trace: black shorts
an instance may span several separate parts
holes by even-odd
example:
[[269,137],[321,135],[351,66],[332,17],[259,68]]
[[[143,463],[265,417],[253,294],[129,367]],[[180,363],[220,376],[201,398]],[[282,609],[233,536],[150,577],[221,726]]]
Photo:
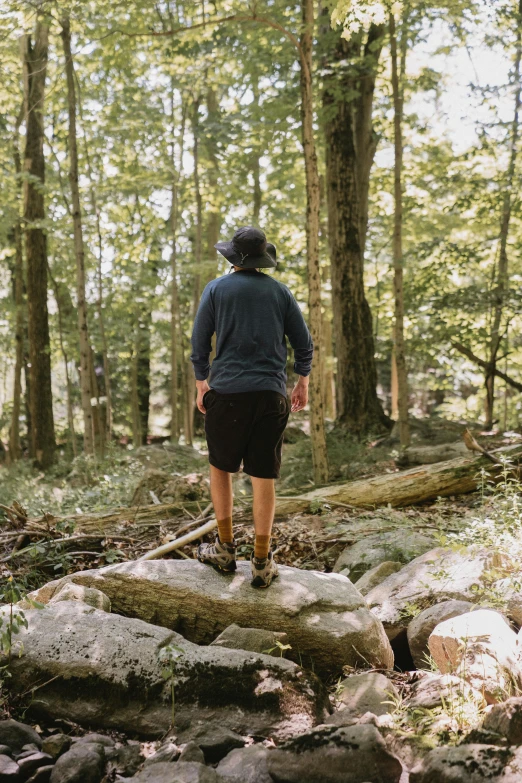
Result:
[[290,410],[287,398],[281,394],[271,390],[239,393],[222,394],[211,388],[204,396],[203,403],[206,409],[205,428],[210,464],[221,470],[232,473],[237,472],[243,462],[244,472],[254,477],[278,479],[280,470],[283,435],[288,419]]

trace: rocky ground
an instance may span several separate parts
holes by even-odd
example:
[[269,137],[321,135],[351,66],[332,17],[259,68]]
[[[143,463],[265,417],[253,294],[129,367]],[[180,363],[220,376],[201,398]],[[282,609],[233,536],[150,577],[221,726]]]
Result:
[[[282,574],[268,591],[254,591],[249,583],[247,558],[253,542],[246,502],[238,506],[237,525],[242,560],[235,575],[224,576],[192,560],[193,542],[163,560],[140,561],[135,558],[204,519],[209,492],[196,461],[182,477],[168,465],[150,464],[154,447],[145,450],[146,472],[136,476],[128,513],[88,540],[89,553],[61,560],[53,578],[45,563],[56,555],[56,522],[51,518],[38,565],[7,547],[0,623],[4,719],[0,721],[0,782],[103,783],[132,780],[136,783],[233,783],[511,783],[522,780],[522,535],[519,485],[512,472],[492,497],[480,493],[412,509],[367,511],[318,504],[317,512],[278,521],[275,541]],[[160,503],[176,502],[193,512],[158,520],[147,515],[138,530],[132,509],[144,508],[151,491]],[[22,536],[10,513],[6,527]],[[109,551],[120,552],[117,562],[106,564]],[[236,488],[239,498],[248,483],[240,478]],[[392,463],[382,462],[381,470],[396,470]]]

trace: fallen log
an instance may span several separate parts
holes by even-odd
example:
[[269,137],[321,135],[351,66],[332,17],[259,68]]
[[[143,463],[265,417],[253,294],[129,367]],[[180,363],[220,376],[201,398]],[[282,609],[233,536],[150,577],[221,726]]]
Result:
[[[475,491],[479,484],[478,475],[483,469],[490,480],[496,480],[503,468],[483,455],[476,456],[471,455],[395,473],[381,475],[366,479],[320,488],[299,496],[276,499],[276,516],[283,516],[310,511],[320,502],[370,508],[389,505],[396,507],[413,505],[441,497],[466,494]],[[522,445],[515,445],[494,452],[496,456],[502,455],[517,464],[522,460]]]

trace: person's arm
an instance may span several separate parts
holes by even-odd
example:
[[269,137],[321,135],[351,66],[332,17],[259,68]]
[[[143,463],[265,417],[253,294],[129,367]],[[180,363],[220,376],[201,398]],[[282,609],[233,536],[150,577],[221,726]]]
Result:
[[313,341],[301,311],[293,295],[289,291],[289,303],[285,321],[285,332],[294,351],[294,370],[299,377],[291,396],[291,409],[293,413],[304,409],[308,401],[308,388],[313,356]]
[[193,365],[196,380],[197,394],[197,406],[201,413],[206,413],[203,403],[203,396],[210,388],[207,381],[210,369],[209,358],[212,348],[211,339],[215,329],[215,320],[214,307],[208,285],[203,292],[194,322],[191,340],[192,352],[190,359]]

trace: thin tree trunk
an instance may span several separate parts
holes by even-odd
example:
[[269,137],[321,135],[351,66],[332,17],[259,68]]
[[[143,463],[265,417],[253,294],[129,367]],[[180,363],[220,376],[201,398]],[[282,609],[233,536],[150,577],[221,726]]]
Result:
[[[24,348],[25,312],[24,303],[24,280],[22,234],[19,198],[17,199],[16,208],[16,218],[13,230],[13,235],[15,250],[15,262],[13,274],[14,282],[15,328],[15,340],[16,352],[13,385],[13,405],[9,439],[9,459],[11,463],[17,461],[21,456],[20,433],[20,418],[22,387],[21,379],[23,366]],[[13,137],[13,156],[16,175],[20,185],[22,168],[20,153],[20,145],[19,130],[23,115],[23,105],[17,120]]]
[[[194,102],[192,121],[193,133],[194,186],[196,202],[196,218],[194,238],[194,263],[195,269],[191,319],[193,321],[195,317],[199,303],[201,292],[202,263],[203,206],[200,182],[199,159],[199,112],[200,100],[199,95]],[[192,444],[193,439],[196,391],[195,379],[190,360],[187,364],[186,380],[187,384],[186,395],[187,416],[185,424],[185,436],[186,442]]]
[[84,450],[86,454],[94,455],[96,449],[95,434],[101,428],[93,421],[98,415],[98,407],[92,405],[92,400],[98,396],[92,385],[93,374],[91,348],[89,336],[86,291],[84,249],[81,208],[78,181],[78,164],[76,122],[76,100],[73,58],[72,60],[70,21],[67,17],[62,20],[62,33],[68,96],[69,134],[69,156],[70,164],[69,177],[71,189],[75,255],[76,261],[77,306],[80,355],[80,380],[81,398],[84,426]]
[[46,216],[44,202],[45,164],[43,147],[44,137],[43,115],[48,52],[48,27],[39,20],[36,25],[34,45],[29,34],[23,35],[21,41],[23,54],[26,131],[24,157],[24,171],[27,176],[24,182],[24,224],[27,270],[28,329],[30,368],[31,450],[38,467],[48,468],[54,461],[56,448],[52,402],[50,343],[47,298],[47,248],[45,231],[42,224]]
[[333,70],[326,78],[323,98],[326,150],[326,187],[328,203],[328,229],[331,263],[333,323],[337,363],[337,414],[339,422],[359,436],[371,431],[389,427],[389,423],[377,394],[377,376],[375,360],[372,316],[364,291],[364,252],[368,206],[369,175],[376,145],[371,120],[376,67],[382,46],[382,28],[372,24],[363,50],[361,34],[354,35],[348,42],[330,29],[324,38],[327,49],[325,65]]
[[[110,366],[108,354],[108,344],[105,327],[104,300],[103,278],[102,271],[103,245],[101,228],[100,211],[97,201],[86,133],[84,131],[84,141],[85,155],[89,180],[89,191],[92,210],[95,217],[98,252],[97,253],[97,281],[98,295],[96,303],[96,308],[99,322],[102,354],[105,402],[100,407],[100,414],[105,409],[105,430],[104,441],[109,443],[112,438],[112,396]],[[79,84],[76,78],[78,89],[78,110],[83,124],[83,118],[81,96]],[[96,379],[96,389],[99,383]],[[100,433],[102,423],[100,420]]]
[[53,289],[57,308],[59,341],[64,364],[64,369],[66,380],[67,410],[67,416],[73,456],[77,458],[77,447],[74,420],[73,393],[68,364],[69,360],[64,340],[64,334],[62,312],[61,297],[58,283],[54,277],[48,265],[48,273]]
[[509,270],[507,250],[514,189],[514,180],[518,149],[519,129],[519,120],[522,92],[521,70],[522,50],[522,0],[519,0],[517,17],[516,50],[514,68],[515,105],[511,131],[509,159],[505,186],[503,190],[502,212],[501,216],[499,258],[496,286],[494,311],[489,350],[489,361],[485,376],[486,398],[486,429],[492,429],[494,420],[494,384],[498,352],[505,333],[500,330],[506,295],[509,285]]
[[178,412],[179,385],[178,380],[178,363],[179,301],[176,241],[177,237],[178,215],[178,192],[183,164],[184,141],[186,113],[183,105],[182,114],[180,144],[179,166],[176,168],[175,153],[175,134],[174,80],[171,78],[171,119],[172,133],[171,166],[172,171],[170,224],[172,245],[170,260],[171,282],[171,406],[171,443],[177,443],[179,439],[180,427]]
[[[260,181],[260,165],[261,151],[255,139],[253,146],[254,146],[252,157],[252,171],[254,184],[253,191],[253,225],[258,227],[262,202],[262,193]],[[259,115],[259,80],[257,71],[254,71],[252,79],[252,88],[254,99],[255,110]]]
[[132,438],[134,447],[137,448],[142,445],[142,432],[140,410],[138,388],[138,343],[139,337],[137,334],[131,357],[131,414]]
[[394,353],[397,383],[400,445],[403,449],[410,445],[410,435],[408,419],[408,389],[404,334],[403,254],[402,239],[403,204],[402,178],[403,158],[402,124],[403,110],[403,101],[402,88],[404,73],[399,76],[397,51],[396,27],[394,16],[392,12],[389,16],[393,102],[394,108],[394,204],[393,260],[394,270],[393,288],[394,292]]
[[314,9],[314,0],[302,0],[302,10],[303,30],[301,38],[301,105],[302,135],[305,164],[307,203],[306,214],[306,226],[309,316],[311,333],[315,348],[315,365],[310,378],[310,424],[315,484],[325,484],[328,480],[328,464],[324,423],[324,396],[321,371],[323,346],[322,331],[321,288],[321,279],[319,255],[319,221],[320,199],[319,179],[313,125],[312,51],[315,16]]
[[[217,269],[217,253],[214,246],[218,242],[221,225],[221,213],[218,205],[219,181],[219,165],[218,152],[214,133],[211,129],[205,136],[205,150],[210,165],[207,171],[209,194],[207,205],[206,244],[207,242],[206,265],[204,280],[206,284],[215,278]],[[219,109],[218,98],[215,90],[211,87],[207,92],[207,102],[208,122],[211,128],[219,122]],[[210,263],[215,259],[214,264]]]

